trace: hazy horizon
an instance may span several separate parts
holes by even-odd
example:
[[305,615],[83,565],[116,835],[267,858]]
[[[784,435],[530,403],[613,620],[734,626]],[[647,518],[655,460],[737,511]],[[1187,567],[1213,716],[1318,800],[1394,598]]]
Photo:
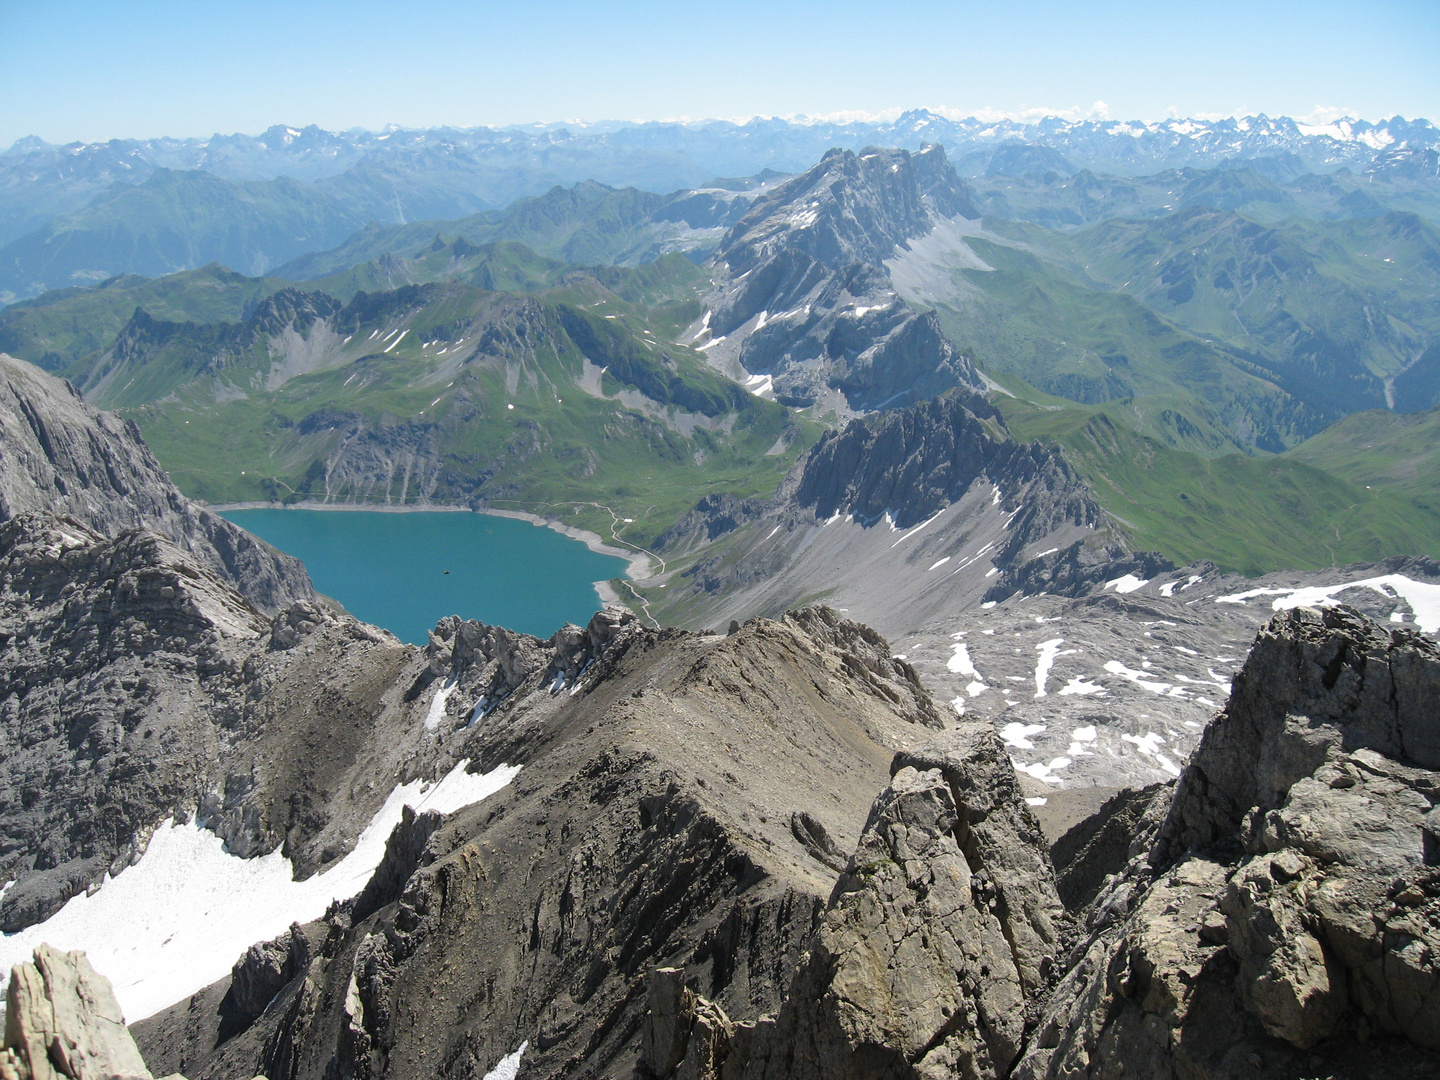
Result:
[[1327,109],[1303,117],[1278,113],[1212,114],[1166,117],[1153,120],[1091,112],[1081,115],[1078,110],[975,114],[939,107],[918,106],[874,111],[849,110],[828,114],[755,115],[746,117],[662,117],[653,119],[581,118],[527,121],[490,125],[482,124],[384,125],[380,127],[355,126],[334,129],[320,124],[282,121],[247,131],[215,131],[200,135],[114,135],[105,139],[52,142],[30,132],[0,146],[1,152],[29,139],[40,138],[47,146],[88,145],[111,141],[144,141],[148,139],[174,138],[178,141],[204,141],[212,138],[257,137],[278,128],[299,132],[314,126],[330,133],[360,132],[378,135],[401,131],[552,130],[563,128],[614,128],[650,125],[701,125],[725,123],[741,126],[751,123],[777,121],[808,124],[886,124],[909,112],[927,112],[949,121],[1012,122],[1031,126],[1050,119],[1076,123],[1143,123],[1152,127],[1169,121],[1213,122],[1228,119],[1289,118],[1304,128],[1319,128],[1345,122],[1379,125],[1397,118],[1409,122],[1422,122],[1436,126],[1432,117],[1397,113],[1379,116],[1358,116]]
[[1202,5],[1113,2],[1100,12],[1045,0],[1017,12],[968,3],[912,2],[882,13],[854,2],[766,5],[744,0],[717,14],[652,3],[557,3],[537,11],[455,0],[427,0],[400,11],[372,0],[347,4],[324,0],[296,6],[265,0],[226,6],[159,0],[120,5],[71,0],[42,5],[0,0],[0,147],[32,134],[51,144],[261,132],[277,123],[330,130],[507,127],[542,124],[887,114],[914,103],[951,116],[1140,120],[1262,114],[1311,119],[1440,117],[1440,8],[1423,0],[1313,3],[1299,19],[1292,4],[1219,1]]

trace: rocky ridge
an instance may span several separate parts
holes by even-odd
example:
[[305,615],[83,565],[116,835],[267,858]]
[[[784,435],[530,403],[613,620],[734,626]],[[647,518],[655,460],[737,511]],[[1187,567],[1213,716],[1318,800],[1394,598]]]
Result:
[[[756,620],[730,637],[647,630],[623,620],[593,660],[568,652],[581,673],[572,686],[564,677],[560,653],[491,705],[487,678],[464,675],[472,645],[463,623],[437,633],[431,657],[458,685],[445,716],[477,762],[524,762],[516,781],[485,801],[436,823],[413,817],[398,829],[375,886],[303,932],[307,941],[297,962],[292,938],[241,957],[232,978],[136,1027],[148,1061],[198,1077],[262,1071],[270,1077],[341,1075],[483,1074],[524,1042],[526,1071],[535,1075],[629,1076],[638,1050],[647,972],[681,962],[701,979],[707,993],[737,1015],[773,1010],[834,883],[833,852],[853,847],[862,832],[870,793],[883,785],[893,748],[921,742],[938,730],[943,717],[881,637],[820,608],[773,620]],[[249,1003],[238,1022],[227,1020],[241,996]],[[454,1007],[435,1010],[437,994]]]
[[269,616],[297,601],[314,601],[317,597],[301,564],[184,497],[159,466],[133,423],[89,407],[74,387],[22,362],[0,353],[0,523],[30,510],[64,514],[105,536],[142,526],[161,534],[238,589],[260,611]]
[[969,609],[1033,589],[1078,596],[1131,569],[1144,572],[1169,565],[1156,557],[1131,554],[1102,510],[1059,454],[1040,445],[1013,440],[988,400],[957,388],[934,400],[853,420],[841,431],[828,433],[799,461],[769,503],[711,500],[678,523],[660,542],[673,569],[646,592],[664,618],[686,625],[723,625],[729,619],[772,613],[816,595],[892,636],[911,631],[946,612]]

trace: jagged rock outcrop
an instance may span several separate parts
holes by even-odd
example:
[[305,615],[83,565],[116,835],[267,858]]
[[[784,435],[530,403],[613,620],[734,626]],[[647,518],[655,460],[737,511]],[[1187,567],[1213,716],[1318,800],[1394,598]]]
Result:
[[189,502],[170,481],[140,437],[134,424],[88,406],[73,386],[15,358],[0,354],[0,523],[30,510],[66,514],[106,537],[141,526],[161,534],[234,586],[259,610],[270,616],[292,603],[317,599],[307,575],[298,561],[279,552],[224,519]]
[[22,1080],[153,1080],[127,1027],[109,981],[95,972],[83,952],[64,952],[43,945],[35,950],[33,962],[20,963],[13,971],[6,1002],[4,1045],[9,1061],[0,1056],[0,1071],[9,1070]]
[[1025,502],[1026,526],[1035,518],[1036,529],[1018,530],[1013,545],[1021,546],[1050,532],[1058,521],[1091,529],[1103,521],[1103,512],[1060,456],[1035,442],[1025,443],[1008,437],[998,413],[982,396],[957,390],[907,409],[854,420],[838,431],[826,431],[803,462],[793,497],[794,503],[823,519],[842,512],[867,522],[877,522],[888,514],[896,527],[907,530],[961,499],[972,485],[983,478],[1012,489],[1034,485],[1041,477],[1054,496],[1043,505],[1034,497]]
[[1127,866],[1105,880],[1085,914],[1091,936],[1048,1002],[1036,1037],[1012,1073],[1016,1078],[1117,1076],[1122,1062],[1128,1075],[1195,1077],[1424,1074],[1440,1067],[1440,884],[1432,815],[1440,796],[1436,679],[1440,677],[1440,645],[1409,629],[1387,630],[1351,609],[1296,609],[1277,616],[1256,640],[1224,712],[1210,725],[1168,803],[1154,800],[1134,828],[1139,841]]
[[[836,881],[828,850],[853,851],[896,748],[932,737],[942,715],[881,637],[830,612],[815,609],[777,621],[755,620],[728,636],[650,630],[623,616],[603,613],[584,633],[597,654],[587,663],[563,641],[521,646],[554,650],[474,722],[456,717],[458,744],[483,765],[501,760],[525,764],[515,782],[483,802],[449,816],[421,840],[422,814],[392,834],[382,888],[333,909],[325,921],[299,930],[315,947],[306,966],[293,962],[293,937],[254,950],[232,979],[137,1026],[139,1040],[150,1061],[194,1075],[239,1075],[265,1064],[269,1077],[482,1075],[526,1042],[522,1072],[531,1076],[631,1076],[641,1048],[648,972],[677,966],[721,1015],[751,1018],[776,1011]],[[445,680],[453,677],[457,641],[482,671],[500,662],[485,651],[500,638],[456,622],[436,635]],[[239,1023],[224,1002],[243,975],[248,1012],[272,995],[262,1014]],[[462,672],[454,696],[480,692],[485,676],[470,689]],[[794,828],[797,811],[808,815],[802,837]],[[566,680],[566,657],[580,672]],[[996,930],[996,949],[1010,950]]]
[[873,803],[869,819],[777,1015],[733,1022],[724,1010],[682,984],[679,970],[659,970],[651,975],[642,1063],[655,1077],[780,1079],[785,1078],[1004,1077],[1025,1044],[1028,999],[1035,1002],[1059,973],[1056,961],[1067,946],[1071,928],[1057,896],[1040,834],[1020,797],[1002,745],[988,725],[970,725],[895,756],[890,784]]
[[[1157,556],[1131,555],[1091,493],[1055,450],[1011,438],[995,408],[980,395],[958,387],[921,404],[855,418],[838,431],[827,432],[793,468],[768,505],[708,499],[667,537],[666,555],[674,566],[663,590],[649,593],[655,613],[693,625],[723,625],[730,619],[773,613],[817,594],[892,636],[915,629],[939,614],[1004,599],[1026,589],[1080,595],[1129,570],[1169,565]],[[739,533],[715,551],[704,548],[729,528]]]
[[1051,845],[1050,854],[1056,871],[1058,895],[1069,910],[1085,910],[1109,876],[1121,873],[1133,858],[1145,852],[1140,839],[1147,834],[1141,824],[1157,801],[1168,807],[1171,790],[1158,783],[1135,789],[1125,788],[1106,799],[1098,810],[1068,830]]

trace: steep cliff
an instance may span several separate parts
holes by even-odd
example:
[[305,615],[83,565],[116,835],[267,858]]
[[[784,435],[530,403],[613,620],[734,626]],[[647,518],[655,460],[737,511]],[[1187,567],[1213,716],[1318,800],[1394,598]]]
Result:
[[0,522],[27,511],[47,511],[69,516],[106,537],[141,526],[162,535],[239,590],[259,610],[269,616],[296,601],[316,599],[303,566],[220,517],[188,501],[170,481],[140,437],[134,424],[88,406],[74,387],[16,359],[0,353]]

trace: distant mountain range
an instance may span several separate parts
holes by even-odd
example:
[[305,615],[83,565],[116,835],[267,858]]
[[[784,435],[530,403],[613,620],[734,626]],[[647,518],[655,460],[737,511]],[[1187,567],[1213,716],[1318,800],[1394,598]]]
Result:
[[[587,181],[460,218],[365,227],[260,277],[212,264],[160,277],[118,276],[93,287],[55,290],[0,311],[0,349],[70,378],[96,404],[128,411],[186,493],[219,502],[263,499],[462,503],[558,512],[600,532],[619,514],[627,541],[664,550],[696,583],[721,581],[709,544],[774,546],[760,505],[826,425],[912,405],[955,387],[999,456],[1029,461],[1007,443],[1040,439],[1091,492],[1129,548],[1251,573],[1440,551],[1440,493],[1424,443],[1440,401],[1440,230],[1424,216],[1379,201],[1433,196],[1440,184],[1371,182],[1343,172],[1275,180],[1251,167],[1170,169],[1147,177],[1055,172],[1053,154],[1025,147],[995,158],[1018,173],[963,178],[940,147],[829,152],[798,176],[769,173],[663,194]],[[223,181],[204,173],[156,173],[146,188],[174,181],[316,190],[297,181]],[[1326,428],[1361,409],[1365,424]],[[683,605],[686,590],[669,588],[663,602]],[[760,530],[723,540],[746,520]],[[1032,482],[1004,478],[1006,493]],[[963,395],[989,392],[985,408]]]
[[276,126],[258,136],[133,140],[51,146],[30,136],[0,156],[0,301],[129,272],[160,274],[220,261],[248,273],[264,273],[297,256],[334,246],[360,227],[456,218],[502,207],[557,186],[589,181],[659,193],[710,186],[715,178],[804,171],[831,148],[944,146],[961,175],[973,177],[1068,176],[1083,171],[1122,178],[1245,163],[1274,183],[1341,172],[1375,186],[1385,208],[1424,211],[1412,198],[1414,185],[1433,185],[1440,174],[1440,132],[1427,120],[1341,121],[1320,125],[1263,116],[1217,120],[987,122],[913,110],[887,122],[819,122],[779,119],[454,129],[331,132]]

